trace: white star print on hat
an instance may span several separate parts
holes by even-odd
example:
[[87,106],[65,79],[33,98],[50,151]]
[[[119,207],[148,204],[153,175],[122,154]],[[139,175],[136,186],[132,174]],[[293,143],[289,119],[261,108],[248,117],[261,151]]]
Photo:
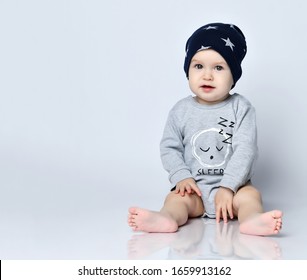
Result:
[[222,40],[226,42],[225,46],[229,46],[233,52],[233,47],[235,47],[235,46],[230,40],[228,36],[227,39],[221,38]]
[[208,30],[213,29],[217,29],[219,27],[215,26],[209,26],[204,29]]

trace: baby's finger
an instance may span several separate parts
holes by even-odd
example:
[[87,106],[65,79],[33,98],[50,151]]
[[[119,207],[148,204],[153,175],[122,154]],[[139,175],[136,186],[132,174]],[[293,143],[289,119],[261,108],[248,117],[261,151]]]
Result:
[[228,206],[228,212],[230,219],[233,219],[234,218],[232,204],[231,204],[229,205]]
[[195,183],[193,186],[192,184],[192,189],[195,191],[198,196],[201,196],[201,192],[197,185]]
[[184,196],[185,188],[184,188],[177,186],[175,192],[175,194],[181,194],[179,195]]
[[216,222],[219,223],[220,221],[220,209],[216,209]]
[[180,188],[180,195],[183,196],[185,195],[186,188],[184,187],[182,188]]
[[224,223],[227,223],[228,222],[227,217],[228,219],[227,214],[227,209],[226,208],[222,208],[222,212],[223,218]]
[[185,188],[187,193],[190,194],[191,194],[192,190],[192,188],[188,185],[187,184],[186,188]]

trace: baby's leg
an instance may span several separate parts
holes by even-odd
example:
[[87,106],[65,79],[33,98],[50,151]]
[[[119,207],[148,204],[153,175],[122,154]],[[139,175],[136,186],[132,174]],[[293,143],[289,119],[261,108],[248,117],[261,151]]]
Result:
[[136,207],[132,207],[129,209],[128,222],[129,226],[131,226],[133,230],[137,231],[154,232],[173,232],[177,231],[178,227],[185,224],[189,217],[196,217],[201,215],[204,213],[204,209],[203,204],[201,199],[198,195],[194,194],[186,194],[182,197],[180,194],[176,194],[172,191],[167,197],[164,204],[163,208],[158,212]]
[[282,212],[278,210],[267,212],[264,213],[260,194],[253,186],[249,185],[243,187],[235,194],[233,203],[234,205],[234,210],[238,217],[240,225],[240,232],[242,233],[254,235],[269,235],[278,234],[281,229],[282,225]]

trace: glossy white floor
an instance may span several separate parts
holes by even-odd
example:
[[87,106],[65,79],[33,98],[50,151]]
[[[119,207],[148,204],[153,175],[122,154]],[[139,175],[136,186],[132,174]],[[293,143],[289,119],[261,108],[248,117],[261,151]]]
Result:
[[[233,221],[226,225],[222,224],[216,225],[215,220],[205,219],[195,219],[191,221],[177,232],[172,234],[158,234],[136,233],[132,232],[126,223],[128,206],[135,204],[155,209],[159,209],[163,195],[155,195],[151,193],[129,192],[121,190],[116,192],[101,188],[91,183],[69,180],[64,176],[61,181],[55,176],[56,180],[39,173],[34,181],[34,173],[31,173],[32,185],[28,183],[22,189],[20,183],[28,180],[25,173],[2,186],[2,191],[0,210],[0,259],[146,259],[307,259],[307,248],[305,219],[307,211],[306,203],[299,203],[304,201],[303,197],[292,199],[288,196],[287,204],[283,203],[284,217],[284,228],[280,235],[272,237],[259,237],[243,235],[238,233],[238,221]],[[276,199],[264,204],[271,209],[277,205]],[[118,179],[114,179],[115,185],[109,187],[114,190]],[[11,178],[10,174],[5,174]]]
[[[282,234],[277,237],[258,237],[239,234],[237,227],[237,220],[226,225],[221,224],[217,226],[213,220],[200,219],[191,220],[187,226],[181,228],[177,233],[169,234],[160,234],[134,233],[130,231],[125,222],[125,212],[123,208],[122,211],[111,212],[95,216],[83,216],[78,218],[68,217],[42,217],[39,213],[34,217],[21,217],[12,221],[2,221],[0,238],[1,259],[307,259],[306,229],[302,228],[302,219],[292,219],[289,215],[285,215],[286,224]],[[294,229],[301,227],[300,232]]]

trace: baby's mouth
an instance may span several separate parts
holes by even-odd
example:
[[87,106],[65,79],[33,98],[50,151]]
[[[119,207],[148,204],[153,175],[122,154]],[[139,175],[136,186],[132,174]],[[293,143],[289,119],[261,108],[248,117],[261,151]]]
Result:
[[215,87],[208,85],[202,85],[201,87],[202,91],[206,93],[210,93]]
[[208,85],[202,85],[201,87],[205,89],[212,89],[215,87]]

